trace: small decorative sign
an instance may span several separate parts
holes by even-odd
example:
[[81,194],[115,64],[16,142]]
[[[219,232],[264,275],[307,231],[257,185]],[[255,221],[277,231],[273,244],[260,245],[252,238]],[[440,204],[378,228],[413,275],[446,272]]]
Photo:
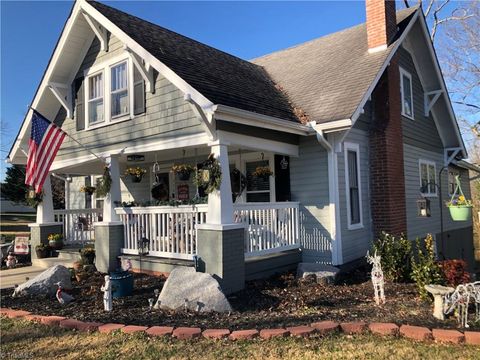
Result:
[[180,200],[189,200],[189,188],[188,184],[182,184],[177,186],[177,199]]
[[29,253],[29,238],[27,237],[16,237],[15,239],[14,252],[15,254],[20,255],[25,255]]
[[127,157],[127,161],[131,162],[135,162],[144,161],[146,156],[138,154],[134,154],[132,155],[128,155]]

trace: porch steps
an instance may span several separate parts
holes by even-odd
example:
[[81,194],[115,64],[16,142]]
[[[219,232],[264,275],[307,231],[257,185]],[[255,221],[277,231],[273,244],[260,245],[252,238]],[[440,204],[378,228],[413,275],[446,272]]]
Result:
[[58,265],[62,265],[66,267],[73,267],[73,263],[81,260],[81,256],[79,251],[81,247],[66,247],[61,250],[57,251],[58,253],[58,257],[54,257],[39,259],[32,259],[32,265],[44,268],[48,268],[52,266]]
[[32,259],[32,266],[44,268],[49,268],[56,265],[62,265],[68,268],[73,266],[74,261],[70,260],[64,260],[60,259],[57,257],[50,257],[52,258]]

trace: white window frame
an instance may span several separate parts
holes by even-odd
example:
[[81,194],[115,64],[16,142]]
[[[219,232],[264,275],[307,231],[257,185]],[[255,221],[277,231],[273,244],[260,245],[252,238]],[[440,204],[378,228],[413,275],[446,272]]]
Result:
[[[131,80],[129,75],[131,70],[127,59],[126,61],[121,61],[116,63],[109,66],[110,81],[109,86],[110,94],[109,92],[110,104],[110,109],[109,109],[111,120],[114,121],[119,118],[121,118],[129,115],[133,112],[130,110],[131,102],[129,100],[129,110],[127,113],[123,113],[116,115],[112,115],[112,111],[111,107],[112,103],[112,98],[114,94],[122,92],[126,90],[127,91],[127,95],[129,99],[133,96],[131,96],[131,91],[133,88],[131,85]],[[125,63],[126,67],[127,77],[127,87],[122,89],[112,90],[111,83],[111,73],[113,68],[122,64]]]
[[[460,171],[457,169],[453,167],[448,167],[448,177],[447,181],[448,185],[448,193],[451,197],[453,195],[454,191],[452,192],[450,188],[450,183],[451,185],[450,179],[450,175],[452,174],[456,175],[460,175]],[[453,186],[454,190],[456,184],[454,178]]]
[[[414,101],[413,88],[413,84],[412,77],[410,73],[404,69],[400,67],[399,69],[400,71],[400,80],[401,102],[401,112],[402,116],[406,117],[412,120],[414,120]],[[411,110],[412,114],[410,115],[405,113],[404,103],[404,88],[403,84],[404,76],[408,78],[410,82],[411,106],[412,104]]]
[[[358,143],[350,143],[346,142],[344,144],[345,182],[346,203],[347,213],[347,224],[348,230],[355,230],[363,228],[363,214],[362,191],[361,173],[360,152],[360,147]],[[359,222],[352,225],[351,212],[350,193],[349,184],[350,182],[348,162],[348,151],[352,151],[356,153],[357,167],[358,192],[359,200]]]
[[106,101],[105,96],[105,74],[103,70],[99,70],[99,71],[93,73],[88,76],[85,81],[86,81],[86,101],[84,101],[85,106],[88,113],[87,112],[85,113],[86,119],[86,124],[90,125],[89,108],[90,107],[90,103],[96,101],[100,99],[100,97],[94,98],[95,99],[90,99],[90,79],[99,75],[101,75],[103,86],[103,90],[102,88],[103,93],[101,98],[103,101],[103,110],[104,108],[103,120],[94,124],[90,126],[98,126],[104,124],[106,120],[105,115],[105,105]]
[[[84,71],[84,82],[86,86],[84,86],[85,102],[85,131],[107,126],[111,124],[134,119],[134,107],[133,68],[134,64],[129,54],[121,54],[121,55],[111,58]],[[127,87],[129,99],[129,112],[126,114],[113,117],[111,115],[111,97],[112,93],[111,88],[111,68],[124,62],[127,63],[128,86]],[[103,71],[103,88],[104,108],[104,121],[100,123],[90,125],[89,120],[89,78]]]
[[[419,159],[419,180],[421,196],[422,195],[426,197],[438,197],[437,190],[438,181],[437,177],[436,164],[434,161],[423,159]],[[422,165],[426,165],[427,167],[427,175],[428,179],[430,179],[429,168],[430,165],[433,165],[434,171],[434,181],[435,185],[434,187],[435,191],[430,193],[429,186],[428,184],[428,190],[427,192],[423,192],[421,191],[423,186],[422,181]]]

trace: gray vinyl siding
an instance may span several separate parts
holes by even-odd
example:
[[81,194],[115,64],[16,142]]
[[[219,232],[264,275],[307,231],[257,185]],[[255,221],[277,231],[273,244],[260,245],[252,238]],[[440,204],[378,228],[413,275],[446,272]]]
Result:
[[[188,103],[183,100],[183,93],[171,83],[160,75],[155,73],[155,93],[146,92],[146,113],[137,116],[133,119],[110,124],[96,129],[76,131],[76,119],[66,119],[63,107],[58,113],[55,122],[61,125],[63,130],[74,137],[83,144],[95,152],[99,152],[122,148],[133,141],[138,144],[200,133],[203,131],[199,122],[195,117]],[[78,72],[77,77],[83,77],[84,70],[101,63],[124,52],[122,42],[110,35],[109,42],[109,52],[101,52],[99,41],[95,38]],[[87,151],[67,137],[58,153],[56,160],[63,160],[88,155]]]
[[343,148],[342,152],[337,154],[338,168],[338,178],[340,210],[341,235],[343,263],[349,262],[364,256],[369,248],[373,237],[370,204],[370,194],[369,183],[370,179],[369,168],[369,138],[368,133],[357,128],[352,128],[344,142],[358,144],[360,152],[360,174],[361,198],[362,202],[361,206],[363,227],[359,229],[351,230],[348,229],[347,206],[345,174],[345,158]]
[[401,47],[398,50],[399,62],[399,66],[412,75],[412,85],[414,109],[414,120],[402,116],[402,120],[404,143],[432,151],[442,151],[443,145],[437,128],[434,120],[431,114],[425,118],[424,109],[424,90],[417,73],[411,56],[408,51]]
[[[407,234],[410,239],[424,236],[428,233],[436,234],[441,232],[440,211],[440,206],[442,206],[444,223],[444,231],[458,229],[472,226],[471,221],[459,222],[452,221],[448,209],[444,204],[451,197],[448,193],[448,170],[442,172],[441,184],[442,190],[442,200],[438,197],[429,197],[430,201],[431,217],[421,217],[417,216],[417,205],[416,201],[420,198],[420,178],[419,159],[434,161],[436,165],[437,181],[439,181],[438,174],[443,165],[443,155],[439,153],[404,144],[404,161],[405,183],[407,218]],[[457,168],[460,174],[462,188],[466,197],[470,199],[470,189],[468,171],[466,170]]]
[[308,262],[331,263],[332,259],[331,248],[331,239],[330,232],[331,220],[329,206],[328,159],[327,151],[320,145],[314,136],[300,138],[299,157],[291,157],[290,160],[291,165],[290,170],[291,190],[292,200],[300,202],[301,219],[301,241],[303,248],[303,261]]

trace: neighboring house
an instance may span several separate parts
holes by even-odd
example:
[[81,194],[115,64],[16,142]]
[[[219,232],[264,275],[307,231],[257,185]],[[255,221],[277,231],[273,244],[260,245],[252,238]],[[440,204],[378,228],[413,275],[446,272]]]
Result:
[[[238,58],[95,1],[76,1],[31,105],[85,146],[66,138],[50,171],[78,177],[69,186],[70,210],[65,210],[64,232],[88,229],[96,242],[97,266],[101,271],[114,270],[118,256],[131,259],[135,268],[139,268],[137,242],[145,236],[150,242],[150,253],[141,263],[144,271],[168,272],[174,264],[191,265],[194,254],[200,258],[199,266],[218,275],[226,292],[243,288],[243,281],[294,266],[301,261],[346,265],[364,257],[374,237],[381,231],[398,234],[405,233],[412,239],[433,233],[440,256],[447,243],[465,255],[471,250],[472,222],[452,222],[444,205],[453,173],[461,175],[465,193],[469,196],[467,171],[451,163],[467,156],[421,9],[416,7],[396,12],[394,1],[367,0],[367,23],[247,62]],[[162,200],[193,199],[198,191],[191,180],[183,181],[169,171],[173,163],[199,164],[212,152],[222,167],[221,189],[211,194],[206,205],[119,208],[118,201],[144,203],[152,200],[151,187],[162,183]],[[95,184],[105,165],[89,151],[107,160],[113,178],[110,194],[102,200],[79,192],[81,184]],[[9,156],[11,163],[23,163],[30,129],[28,113]],[[44,203],[39,207],[44,224],[36,224],[38,241],[63,215],[51,213],[47,188]],[[232,204],[231,177],[235,168],[245,175],[246,188]],[[139,166],[148,172],[139,184],[123,174],[126,167]],[[252,175],[258,166],[270,166],[275,175],[266,179]],[[428,199],[428,209],[417,209],[424,198]]]

